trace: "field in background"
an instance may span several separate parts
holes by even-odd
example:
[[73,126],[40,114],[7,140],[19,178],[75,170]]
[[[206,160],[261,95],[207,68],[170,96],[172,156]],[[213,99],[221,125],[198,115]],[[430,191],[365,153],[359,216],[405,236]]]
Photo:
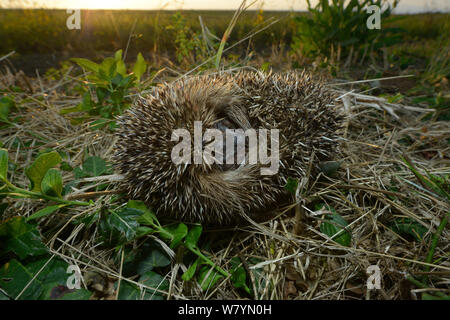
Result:
[[[35,67],[44,72],[48,67],[57,67],[59,61],[77,56],[98,60],[120,49],[125,49],[130,39],[129,52],[134,58],[139,51],[149,60],[152,54],[165,55],[173,61],[177,31],[173,26],[178,22],[173,19],[175,11],[82,11],[81,30],[67,30],[66,23],[69,14],[62,10],[0,10],[0,55],[15,51],[14,59],[18,61],[18,67],[30,74],[35,74]],[[275,48],[289,50],[297,27],[291,17],[304,13],[248,11],[242,14],[232,32],[227,44],[233,44],[275,20],[281,20],[234,48],[232,53],[243,58],[250,53],[262,55],[269,59]],[[391,17],[382,22],[382,28],[398,27],[404,30],[401,35],[406,54],[412,55],[420,60],[432,55],[433,51],[438,49],[436,41],[443,33],[449,18],[449,14],[421,14],[417,15]],[[203,37],[199,16],[201,16],[204,26],[216,37],[221,38],[233,15],[233,11],[182,11],[183,27],[188,28],[190,36]]]

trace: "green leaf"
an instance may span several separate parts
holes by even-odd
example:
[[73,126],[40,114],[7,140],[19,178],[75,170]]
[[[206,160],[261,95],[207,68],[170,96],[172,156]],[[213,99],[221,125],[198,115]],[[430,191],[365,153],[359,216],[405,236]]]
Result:
[[[129,283],[125,281],[122,281],[120,287],[118,298],[120,300],[162,300],[162,295],[154,290],[144,288],[141,290],[135,285]],[[169,286],[168,281],[158,274],[152,271],[150,271],[140,277],[139,282],[146,286],[154,288],[160,290],[167,291]]]
[[187,247],[194,248],[197,246],[197,243],[201,235],[202,231],[202,226],[200,225],[194,225],[194,227],[190,229],[187,235],[186,236],[185,243]]
[[92,296],[92,292],[89,291],[83,288],[79,288],[81,289],[74,289],[74,291],[65,293],[60,297],[57,299],[62,300],[90,300],[88,299]]
[[123,51],[124,50],[120,49],[119,50],[115,52],[114,57],[114,59],[117,61],[115,62],[122,60],[122,55]]
[[8,150],[2,148],[1,150],[0,148],[0,178],[3,182],[7,181],[8,160]]
[[[235,257],[231,259],[231,264],[233,267],[231,279],[235,287],[244,289],[248,294],[251,294],[252,290],[247,286],[247,277],[245,268],[241,265],[240,264],[240,259],[236,257]],[[252,271],[255,273],[256,269]]]
[[158,247],[154,246],[153,250],[151,250],[149,254],[142,260],[139,263],[137,270],[138,274],[142,275],[147,272],[153,270],[153,268],[158,267],[164,267],[169,265],[171,261],[169,257],[164,253],[160,247]]
[[197,258],[183,274],[182,276],[182,280],[187,281],[191,280],[194,276],[197,268],[197,266],[201,258],[199,258],[201,257]]
[[172,234],[173,237],[171,241],[170,246],[172,249],[176,247],[188,233],[188,227],[183,223],[181,223],[177,225],[175,229],[171,228],[169,229],[166,227],[165,229]]
[[290,192],[291,194],[295,195],[298,185],[298,181],[299,180],[288,177],[287,182],[288,183],[284,186],[286,190]]
[[118,297],[118,300],[139,300],[141,296],[141,290],[136,286],[125,281],[121,281]]
[[117,63],[117,73],[124,77],[128,76],[127,75],[126,65],[125,64],[123,60],[118,60]]
[[9,121],[8,118],[9,113],[12,108],[15,107],[15,103],[14,100],[9,97],[5,96],[0,99],[0,120]]
[[205,291],[211,288],[216,284],[218,280],[219,280],[224,277],[221,275],[216,271],[212,268],[208,266],[204,266],[199,270],[198,277],[198,281],[203,291]]
[[67,205],[65,204],[61,204],[59,205],[55,205],[46,207],[36,212],[27,218],[26,219],[27,222],[32,220],[44,217],[51,214],[57,210]]
[[98,73],[100,66],[97,64],[87,59],[81,58],[72,58],[71,60],[78,64],[81,67],[88,71],[92,71],[96,73]]
[[0,270],[0,285],[6,292],[10,296],[15,299],[21,294],[19,299],[28,300],[42,300],[57,299],[70,291],[65,286],[67,279],[67,263],[57,258],[52,258],[46,257],[25,265],[14,259],[5,264]]
[[334,213],[327,216],[326,221],[321,223],[320,228],[321,232],[325,234],[330,237],[332,237],[339,232],[339,234],[332,239],[343,246],[350,246],[351,242],[351,234],[344,228],[349,224],[338,214]]
[[43,194],[51,196],[61,197],[61,193],[63,188],[62,181],[62,177],[60,171],[56,169],[52,168],[47,171],[47,172],[44,176],[41,183],[41,189]]
[[[139,283],[141,283],[149,287],[159,290],[163,291],[167,291],[169,288],[169,284],[168,280],[167,280],[159,274],[153,271],[146,271],[139,279]],[[149,298],[154,299],[153,297],[161,296],[161,293],[158,292],[154,290],[148,289],[146,289],[146,294],[151,295]]]
[[139,82],[141,78],[141,76],[145,73],[147,66],[146,62],[141,53],[139,53],[135,64],[133,68],[133,72]]
[[135,200],[129,200],[126,207],[133,208],[142,212],[143,213],[137,220],[140,224],[153,226],[157,220],[156,215],[149,209],[148,208],[143,201]]
[[6,291],[8,295],[15,299],[28,284],[28,287],[25,291],[20,297],[22,299],[30,299],[34,300],[38,299],[41,294],[43,290],[40,281],[34,281],[29,284],[34,275],[28,268],[24,266],[17,260],[13,259],[4,265],[0,270],[0,286]]
[[428,231],[427,228],[410,218],[398,218],[396,219],[395,219],[391,226],[392,230],[397,233],[401,235],[408,235],[412,236],[415,240],[420,242],[423,238],[427,231]]
[[103,240],[110,244],[123,244],[135,238],[137,234],[137,230],[140,224],[137,222],[137,218],[142,215],[142,211],[131,208],[124,207],[119,213],[114,211],[107,215],[107,217],[101,220],[100,225],[100,232],[102,236]]
[[20,259],[23,259],[29,255],[36,256],[47,253],[47,248],[42,242],[38,231],[36,227],[26,223],[24,217],[13,217],[0,224],[0,256],[11,251],[15,253]]
[[49,169],[56,166],[62,161],[61,157],[58,152],[54,151],[42,154],[33,162],[33,163],[30,167],[25,170],[26,176],[30,179],[31,183],[31,190],[37,192],[41,192],[41,183],[45,175]]
[[94,177],[102,175],[103,173],[107,171],[106,163],[105,160],[104,160],[99,157],[95,156],[91,156],[86,159],[82,167],[83,171],[91,177]]

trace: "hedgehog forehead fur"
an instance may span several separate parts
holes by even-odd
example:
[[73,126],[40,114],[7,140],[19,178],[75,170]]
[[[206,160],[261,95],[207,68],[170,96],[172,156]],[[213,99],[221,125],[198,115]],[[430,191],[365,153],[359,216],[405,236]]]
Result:
[[[115,147],[114,160],[116,170],[124,176],[123,184],[131,198],[142,200],[151,205],[158,215],[190,221],[220,224],[241,220],[244,215],[252,216],[275,207],[281,198],[286,196],[285,186],[288,177],[300,178],[304,177],[313,151],[318,162],[331,160],[336,152],[338,138],[343,118],[340,108],[334,105],[334,95],[321,83],[313,80],[308,73],[285,73],[269,74],[242,71],[233,75],[227,73],[192,77],[158,87],[151,95],[139,98],[119,119],[118,140]],[[221,165],[187,164],[175,165],[171,159],[171,150],[178,142],[171,141],[172,131],[180,128],[187,129],[193,137],[194,121],[201,121],[203,133],[207,128],[279,129],[279,171],[276,175],[264,176],[260,174],[261,164],[245,164],[228,168]]]

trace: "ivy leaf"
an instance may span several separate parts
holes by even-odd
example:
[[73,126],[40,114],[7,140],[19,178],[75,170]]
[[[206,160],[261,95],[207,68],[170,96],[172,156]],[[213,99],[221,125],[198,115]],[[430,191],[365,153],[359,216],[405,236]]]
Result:
[[153,247],[149,254],[142,260],[140,262],[137,269],[138,274],[142,275],[156,267],[164,267],[169,265],[171,261],[169,257],[162,251],[162,248],[155,246],[151,246]]
[[[159,274],[153,271],[146,271],[139,279],[139,283],[141,283],[149,287],[157,289],[157,290],[166,291],[169,289],[169,284],[168,280],[163,277]],[[150,299],[154,300],[158,299],[158,300],[162,298],[160,293],[157,291],[149,289],[146,289],[146,295],[150,295]]]
[[129,200],[126,207],[133,208],[142,212],[143,214],[138,218],[138,222],[141,224],[148,225],[154,225],[157,220],[156,215],[149,209],[148,208],[143,201],[133,200]]
[[47,153],[41,154],[33,163],[30,167],[25,170],[26,175],[30,179],[31,183],[31,190],[37,192],[41,192],[41,184],[44,177],[47,172],[50,168],[54,167],[60,163],[62,159],[58,152],[53,151]]
[[188,248],[195,248],[200,237],[202,232],[202,226],[200,225],[196,225],[192,228],[191,229],[186,236],[185,243]]
[[61,193],[63,188],[62,181],[62,177],[60,171],[56,169],[52,168],[47,171],[47,172],[44,176],[41,183],[41,187],[42,193],[51,196],[61,197]]
[[127,208],[125,207],[119,212],[112,211],[106,218],[101,220],[100,225],[100,232],[104,240],[109,243],[114,244],[122,244],[132,240],[136,236],[139,225],[137,218],[142,215],[142,211],[131,208]]
[[169,240],[171,241],[170,246],[172,249],[176,247],[183,239],[188,233],[188,228],[184,223],[180,223],[178,224],[174,224],[167,226],[164,228],[171,236]]
[[106,161],[96,156],[92,156],[87,158],[83,164],[83,168],[82,166],[83,171],[91,177],[94,177],[102,175],[103,173],[107,171]]
[[392,224],[391,226],[394,232],[395,232],[401,235],[407,235],[412,236],[415,240],[420,242],[423,238],[427,231],[428,231],[427,228],[412,219],[408,218],[397,218]]
[[47,299],[56,299],[61,291],[65,292],[69,291],[65,286],[67,279],[67,275],[66,271],[68,264],[60,259],[54,259],[50,261],[48,257],[25,265],[14,259],[5,264],[0,270],[0,285],[10,297],[15,298],[21,293],[20,298],[26,300]]
[[133,72],[139,82],[141,78],[141,76],[145,73],[147,66],[146,62],[141,53],[139,53],[135,64],[133,68]]
[[23,259],[29,255],[36,256],[47,253],[47,247],[42,243],[39,232],[35,226],[26,223],[24,217],[13,217],[0,224],[0,256],[11,251],[15,253],[20,259]]
[[330,237],[332,237],[339,232],[339,235],[338,235],[332,239],[343,246],[350,246],[351,242],[351,235],[345,228],[348,224],[346,220],[342,218],[339,214],[335,213],[327,216],[325,221],[321,223],[320,228],[321,232],[325,234]]
[[70,290],[66,293],[65,293],[60,297],[57,299],[62,300],[89,300],[93,293],[83,288],[80,288],[80,289],[73,290],[75,291]]

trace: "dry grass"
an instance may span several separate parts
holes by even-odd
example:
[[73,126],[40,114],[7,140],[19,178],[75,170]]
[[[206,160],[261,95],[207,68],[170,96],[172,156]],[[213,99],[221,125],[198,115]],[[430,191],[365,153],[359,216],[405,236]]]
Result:
[[[334,82],[331,87],[342,95],[338,101],[347,112],[348,118],[343,135],[339,158],[343,163],[334,179],[326,176],[308,177],[301,181],[296,202],[279,209],[270,220],[261,223],[251,222],[248,226],[207,230],[202,237],[203,241],[212,243],[207,252],[215,263],[225,269],[230,269],[230,258],[239,257],[244,261],[254,257],[260,262],[255,265],[243,265],[247,270],[256,269],[260,276],[256,279],[253,272],[249,272],[256,299],[413,299],[423,290],[405,279],[410,276],[420,279],[424,274],[430,276],[430,293],[449,293],[450,273],[450,231],[448,226],[442,233],[431,263],[425,263],[430,246],[430,239],[450,209],[449,203],[421,185],[415,176],[400,158],[405,154],[418,170],[445,177],[450,174],[449,122],[427,121],[422,120],[431,110],[391,104],[380,98],[358,94],[358,83],[343,84]],[[22,118],[13,126],[0,132],[0,138],[17,168],[10,180],[16,185],[27,186],[27,180],[22,170],[30,165],[36,151],[49,148],[66,152],[73,167],[82,164],[85,154],[100,156],[106,160],[110,159],[114,141],[114,136],[106,131],[90,130],[88,124],[74,126],[58,112],[80,101],[80,97],[64,96],[62,83],[75,83],[82,78],[72,78],[69,71],[59,83],[42,78],[28,79],[22,75],[3,72],[0,79],[0,89],[13,84],[28,88],[28,92],[13,93],[20,108],[13,114]],[[68,212],[41,219],[39,225],[54,256],[59,256],[71,264],[77,264],[85,275],[96,272],[105,276],[106,281],[101,288],[110,299],[115,298],[114,289],[108,284],[118,280],[134,283],[136,279],[121,277],[123,259],[114,259],[114,250],[99,249],[97,229],[87,228],[83,223],[72,225],[73,220],[97,210],[113,196],[106,193],[96,198],[95,204],[88,207],[70,207]],[[169,299],[239,299],[250,298],[234,287],[229,279],[222,280],[214,287],[203,292],[196,282],[183,283],[180,275],[187,269],[174,251],[164,246],[173,261],[165,276],[170,282],[169,292],[161,292]],[[352,239],[350,248],[342,246],[320,232],[319,226],[326,211],[314,211],[313,203],[325,202],[348,221]],[[407,239],[393,232],[389,226],[398,217],[411,218],[428,230],[422,242]],[[10,205],[3,218],[15,215],[28,216],[45,206],[42,201],[6,198]],[[379,265],[382,276],[382,290],[366,290],[367,266]],[[71,172],[63,176],[65,182],[74,180]],[[95,184],[77,192],[84,193],[93,191]],[[159,81],[166,80],[161,72]]]

